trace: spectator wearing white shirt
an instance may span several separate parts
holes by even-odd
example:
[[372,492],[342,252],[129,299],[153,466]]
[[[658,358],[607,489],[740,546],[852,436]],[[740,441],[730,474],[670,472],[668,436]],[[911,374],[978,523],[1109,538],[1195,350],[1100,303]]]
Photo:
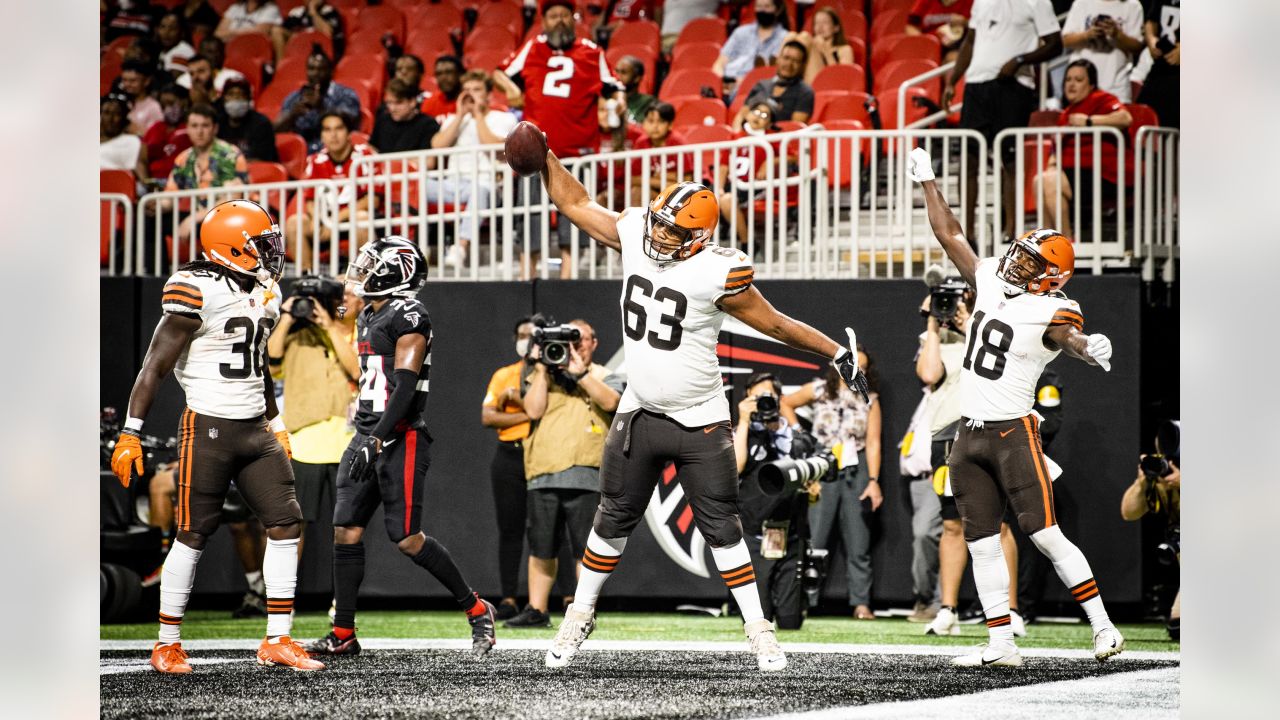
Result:
[[196,54],[195,48],[186,40],[188,36],[183,17],[179,12],[169,11],[162,16],[156,28],[155,33],[160,53],[159,60],[162,68],[172,74],[177,74],[185,71],[187,61]]
[[[490,109],[489,98],[494,86],[492,77],[483,70],[473,70],[464,74],[455,113],[444,116],[441,129],[432,139],[432,148],[466,147],[501,144],[519,121],[511,112]],[[446,262],[459,270],[465,265],[471,239],[476,236],[471,210],[482,212],[490,206],[496,169],[489,153],[463,154],[452,157],[449,177],[439,181],[428,179],[427,192],[429,201],[468,204],[460,223],[457,242],[447,251]]]
[[273,28],[281,26],[283,21],[279,8],[270,0],[246,0],[232,4],[226,9],[215,32],[215,36],[225,41],[242,34],[258,32],[270,37]]
[[719,75],[736,83],[758,65],[771,65],[781,49],[788,34],[786,8],[779,0],[755,0],[755,22],[741,25],[729,36],[712,68]]
[[[980,131],[994,150],[995,135],[1008,128],[1025,126],[1037,103],[1034,66],[1058,56],[1062,49],[1061,33],[1050,0],[975,0],[966,34],[953,70],[947,78],[943,94],[943,107],[949,107],[957,83],[963,76],[966,84],[960,127]],[[1015,226],[1014,187],[1014,143],[1006,141],[1000,149],[1003,153],[1004,231],[1010,233]],[[974,222],[977,191],[965,193],[966,237],[976,238]],[[976,161],[971,161],[967,168],[969,187],[976,188],[978,169]],[[969,158],[976,159],[978,153],[972,153]]]
[[1132,102],[1130,77],[1134,64],[1134,56],[1145,47],[1142,41],[1144,10],[1139,0],[1075,0],[1062,27],[1062,39],[1064,47],[1071,51],[1071,58],[1090,60],[1097,69],[1098,88],[1115,96],[1123,103]]
[[200,53],[187,61],[187,72],[177,79],[177,84],[188,89],[192,89],[192,70],[190,65],[197,62],[200,58],[207,59],[211,67],[212,87],[216,94],[220,94],[226,82],[235,79],[245,79],[244,75],[236,70],[223,67],[225,59],[225,43],[216,37],[206,37],[200,43]]
[[125,170],[133,172],[139,181],[146,181],[148,177],[145,147],[138,136],[125,131],[129,109],[129,99],[122,94],[109,94],[100,100],[100,170]]

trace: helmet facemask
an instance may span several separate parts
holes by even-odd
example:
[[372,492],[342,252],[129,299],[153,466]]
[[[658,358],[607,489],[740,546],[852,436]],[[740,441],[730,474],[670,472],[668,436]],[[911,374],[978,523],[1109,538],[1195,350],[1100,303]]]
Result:
[[252,237],[245,233],[245,247],[252,250],[258,261],[258,267],[255,273],[259,282],[265,284],[269,281],[277,281],[283,276],[285,259],[285,248],[283,236],[277,225],[272,225],[270,230]]
[[1015,292],[1026,292],[1039,293],[1042,280],[1057,274],[1057,267],[1049,263],[1034,247],[1030,242],[1019,239],[1013,243],[999,263],[995,274]]
[[[706,228],[687,228],[677,225],[672,218],[663,217],[665,210],[658,213],[648,210],[646,215],[643,247],[647,255],[654,260],[661,263],[674,262],[686,259],[696,253],[711,234]],[[659,235],[665,236],[668,240],[659,240]]]
[[413,297],[421,290],[426,278],[425,267],[419,268],[422,259],[412,244],[406,239],[392,246],[393,237],[369,243],[363,246],[346,271],[346,284],[351,287],[354,294],[361,298],[376,299],[390,296]]

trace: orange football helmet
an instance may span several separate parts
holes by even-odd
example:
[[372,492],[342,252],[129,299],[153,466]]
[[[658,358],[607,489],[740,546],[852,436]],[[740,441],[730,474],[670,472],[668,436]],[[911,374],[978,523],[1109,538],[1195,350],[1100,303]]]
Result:
[[1074,273],[1074,251],[1072,241],[1055,229],[1041,228],[1024,233],[1012,243],[997,267],[997,276],[1006,283],[1021,290],[1034,294],[1047,294],[1061,289]]
[[210,260],[241,274],[252,276],[264,283],[270,280],[278,280],[283,273],[284,257],[284,242],[279,228],[267,210],[250,200],[238,199],[217,204],[205,215],[200,228],[200,241],[204,255]]
[[[699,252],[712,235],[719,219],[719,210],[717,198],[707,187],[695,182],[686,181],[670,185],[655,197],[646,213],[644,240],[644,251],[655,261],[664,262],[684,260]],[[676,243],[660,241],[653,235],[654,228],[661,226],[664,236],[677,238]]]

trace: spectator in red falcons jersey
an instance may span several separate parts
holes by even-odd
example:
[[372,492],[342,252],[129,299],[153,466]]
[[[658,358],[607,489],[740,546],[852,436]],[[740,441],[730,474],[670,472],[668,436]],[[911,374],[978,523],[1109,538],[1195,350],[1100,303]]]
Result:
[[[561,158],[571,158],[599,151],[598,107],[604,97],[613,97],[625,107],[625,93],[611,75],[603,51],[590,39],[575,37],[574,3],[568,0],[543,0],[542,5],[543,33],[523,44],[494,77],[498,88],[505,93],[512,108],[524,106],[524,118],[535,124],[547,134],[549,149]],[[561,221],[558,228],[561,261],[560,278],[572,277],[569,223]],[[534,182],[529,202],[539,204],[542,190],[540,183]],[[533,246],[540,247],[536,224],[530,231],[528,239]],[[525,274],[529,275],[539,259],[538,253],[532,253],[532,264],[525,266]],[[580,243],[585,246],[589,236],[580,232]],[[516,85],[523,84],[523,91]]]
[[456,114],[457,102],[462,90],[461,78],[464,72],[461,61],[454,55],[442,55],[435,60],[434,75],[438,91],[426,93],[421,108],[423,114],[434,118],[443,125],[445,116]]
[[[330,111],[322,115],[320,121],[321,150],[309,156],[304,176],[308,180],[326,179],[339,180],[366,175],[367,171],[356,165],[357,160],[375,153],[366,143],[353,143],[350,135],[353,119],[342,113]],[[286,251],[289,257],[297,261],[302,272],[310,271],[314,267],[313,246],[317,244],[322,247],[332,239],[331,229],[321,223],[312,238],[314,214],[314,190],[309,189],[301,192],[294,202],[285,225]],[[349,185],[343,185],[336,200],[339,204],[338,220],[344,223],[367,220],[369,211],[376,198],[368,193],[368,186],[357,182],[354,189]]]

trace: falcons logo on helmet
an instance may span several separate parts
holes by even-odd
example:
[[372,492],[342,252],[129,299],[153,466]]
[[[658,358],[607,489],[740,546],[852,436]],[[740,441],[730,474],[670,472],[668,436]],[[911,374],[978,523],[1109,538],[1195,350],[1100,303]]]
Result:
[[413,250],[406,248],[396,248],[396,259],[398,262],[402,273],[402,277],[409,278],[413,277],[416,270],[417,260],[416,254]]

